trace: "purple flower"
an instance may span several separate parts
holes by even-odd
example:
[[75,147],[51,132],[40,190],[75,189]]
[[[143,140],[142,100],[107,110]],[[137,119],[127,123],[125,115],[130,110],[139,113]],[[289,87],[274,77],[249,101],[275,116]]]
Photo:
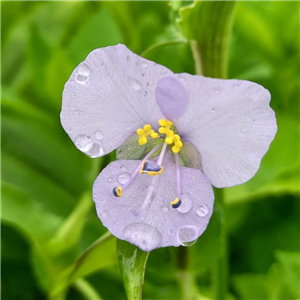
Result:
[[165,67],[145,59],[131,52],[122,44],[92,51],[83,63],[76,68],[65,86],[61,116],[62,125],[78,149],[91,157],[100,157],[118,148],[118,160],[109,164],[100,174],[94,183],[93,195],[98,215],[102,222],[116,237],[131,242],[147,252],[159,247],[176,246],[196,240],[205,230],[212,214],[214,198],[212,187],[228,187],[246,182],[257,172],[261,161],[275,135],[277,129],[275,115],[269,106],[270,98],[269,92],[258,84],[241,80],[226,80],[207,78],[184,73],[175,74]]

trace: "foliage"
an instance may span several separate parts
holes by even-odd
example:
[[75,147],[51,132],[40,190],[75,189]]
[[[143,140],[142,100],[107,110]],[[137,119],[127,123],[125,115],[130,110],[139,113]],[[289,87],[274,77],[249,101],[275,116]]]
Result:
[[[168,67],[175,72],[203,72],[208,76],[226,77],[226,56],[229,56],[227,77],[256,81],[271,91],[272,106],[276,113],[279,130],[255,177],[246,184],[224,190],[224,205],[217,199],[213,216],[207,230],[193,247],[167,248],[155,250],[148,257],[143,293],[144,299],[178,299],[180,294],[182,299],[213,299],[217,286],[213,276],[223,245],[223,228],[225,223],[229,263],[227,299],[299,299],[299,83],[298,2],[237,2],[234,9],[231,2],[222,7],[222,2],[160,1],[121,1],[43,2],[1,1],[2,55],[1,107],[2,111],[2,299],[127,299],[137,299],[143,283],[144,269],[148,255],[123,242],[118,242],[117,250],[115,238],[111,237],[96,216],[91,196],[92,184],[98,173],[114,158],[114,154],[98,159],[90,159],[77,150],[61,127],[59,117],[63,87],[75,66],[93,49],[123,42],[132,50]],[[204,50],[204,69],[198,68],[194,42]],[[117,268],[118,257],[123,277]]]

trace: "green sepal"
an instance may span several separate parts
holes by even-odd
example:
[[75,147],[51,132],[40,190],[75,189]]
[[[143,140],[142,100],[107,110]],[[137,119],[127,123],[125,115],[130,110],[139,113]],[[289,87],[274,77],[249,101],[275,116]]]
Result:
[[[139,137],[137,134],[133,134],[117,149],[116,153],[117,159],[136,160],[140,160],[144,158],[154,147],[160,144],[162,145],[164,141],[165,140],[160,138],[154,139],[150,138],[147,143],[143,145],[139,145]],[[160,149],[154,153],[150,158],[156,157],[159,153]]]

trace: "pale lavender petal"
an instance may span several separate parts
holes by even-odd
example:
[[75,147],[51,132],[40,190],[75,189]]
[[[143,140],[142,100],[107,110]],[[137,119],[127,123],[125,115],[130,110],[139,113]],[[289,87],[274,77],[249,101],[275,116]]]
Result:
[[201,76],[194,76],[187,74],[178,74],[177,76],[185,81],[190,94],[190,102],[184,115],[175,120],[178,132],[197,147],[200,154],[203,171],[208,177],[213,185],[217,187],[227,187],[243,183],[250,179],[257,172],[262,158],[267,151],[277,131],[276,118],[273,110],[269,107],[270,93],[260,85],[248,81],[236,80],[226,80],[206,78]]
[[121,160],[110,163],[101,173],[95,181],[93,189],[93,197],[95,202],[98,215],[105,227],[114,235],[120,239],[126,240],[136,245],[145,251],[150,251],[158,247],[175,246],[179,246],[185,242],[189,242],[198,238],[206,228],[213,210],[214,195],[210,182],[200,170],[192,169],[180,166],[182,196],[181,198],[182,202],[181,206],[177,209],[172,208],[170,202],[174,200],[177,196],[176,189],[176,167],[171,154],[168,151],[163,162],[164,172],[157,177],[156,184],[151,199],[144,210],[138,216],[136,213],[143,204],[149,189],[153,181],[153,177],[146,175],[138,175],[135,179],[123,193],[123,197],[115,197],[112,192],[113,188],[125,182],[130,175],[136,168],[140,162],[135,160]]
[[163,116],[155,100],[155,90],[158,82],[162,77],[173,75],[171,71],[164,67],[140,57],[129,50],[123,45],[117,45],[92,51],[87,57],[74,71],[64,88],[61,118],[62,125],[79,150],[93,157],[101,156],[113,150],[119,146],[138,128],[147,123],[155,125]]
[[156,95],[156,100],[159,107],[161,111],[168,120],[172,120],[179,117],[184,114],[188,105],[189,101],[189,94],[187,90],[184,86],[183,83],[174,76],[170,77],[165,77],[161,79],[158,83],[157,88],[155,93]]

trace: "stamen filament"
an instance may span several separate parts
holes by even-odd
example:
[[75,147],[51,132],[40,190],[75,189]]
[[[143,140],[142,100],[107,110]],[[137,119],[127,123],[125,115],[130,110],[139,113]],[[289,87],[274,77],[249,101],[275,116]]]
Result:
[[167,143],[164,143],[160,154],[159,157],[157,164],[161,166],[162,161],[167,148]]
[[175,155],[176,171],[177,187],[177,194],[179,199],[181,199],[181,180],[180,173],[179,156],[177,152]]
[[130,177],[130,179],[124,184],[122,188],[123,188],[123,190],[127,188],[139,172],[139,171],[143,165],[144,162],[150,157],[151,157],[151,155],[157,151],[161,145],[158,145],[156,146],[149,152],[138,166],[135,171],[134,171]]

